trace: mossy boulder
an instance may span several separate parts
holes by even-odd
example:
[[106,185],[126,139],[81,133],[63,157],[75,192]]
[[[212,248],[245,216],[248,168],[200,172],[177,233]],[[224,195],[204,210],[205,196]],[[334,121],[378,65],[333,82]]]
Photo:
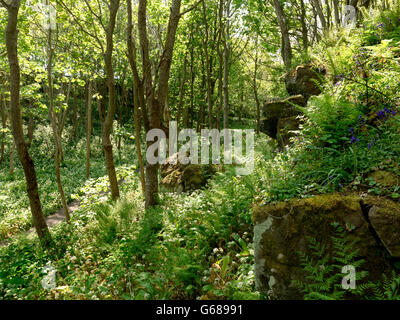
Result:
[[285,81],[287,92],[291,95],[302,95],[306,101],[312,96],[319,95],[321,92],[320,86],[323,79],[326,73],[326,70],[310,65],[299,65],[285,76]]
[[384,198],[368,197],[362,202],[368,211],[368,218],[370,223],[380,242],[385,248],[392,258],[400,258],[400,204]]
[[277,139],[280,145],[280,146],[284,146],[290,144],[290,138],[294,137],[295,135],[294,131],[295,131],[299,130],[300,122],[300,120],[298,116],[292,116],[294,117],[282,118],[278,120],[277,129],[278,133],[277,134]]
[[205,186],[209,178],[217,172],[217,167],[213,165],[205,165],[191,164],[183,165],[178,161],[179,154],[177,153],[167,159],[166,163],[161,166],[161,175],[162,179],[161,184],[161,190],[168,192],[176,192],[178,193],[191,191],[199,189]]
[[295,117],[303,113],[296,107],[293,105],[305,106],[305,101],[303,96],[299,95],[283,99],[272,99],[264,103],[264,108],[263,110],[264,118],[262,119],[261,130],[265,133],[272,138],[276,139],[278,132],[278,124],[279,120],[284,118]]
[[356,240],[358,244],[359,255],[366,261],[362,269],[369,271],[369,279],[379,279],[382,274],[390,270],[390,265],[378,242],[364,213],[360,197],[356,195],[329,194],[316,196],[308,199],[298,199],[274,204],[258,205],[253,208],[254,230],[255,262],[256,286],[259,291],[278,299],[300,299],[304,296],[292,285],[293,280],[304,281],[306,275],[301,266],[298,252],[311,253],[307,239],[310,236],[326,246],[327,254],[331,257],[333,253],[331,237],[335,235],[332,223],[336,222],[346,230],[350,240]]

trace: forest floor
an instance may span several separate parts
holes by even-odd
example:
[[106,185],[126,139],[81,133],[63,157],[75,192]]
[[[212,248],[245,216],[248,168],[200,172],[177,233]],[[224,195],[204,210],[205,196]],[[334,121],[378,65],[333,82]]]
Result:
[[[65,220],[65,213],[64,208],[61,208],[56,211],[45,218],[48,228],[51,229],[57,225]],[[36,235],[35,231],[35,227],[28,229],[30,230],[20,232],[4,240],[0,241],[0,247],[5,247],[9,245],[12,239],[17,236],[21,236],[26,237],[32,239]],[[73,200],[68,205],[68,210],[70,214],[71,214],[79,208],[81,204],[79,200]],[[100,197],[110,193],[110,189],[106,192],[102,191],[96,194]],[[123,184],[125,180],[119,180],[119,185]]]
[[[45,218],[47,225],[50,229],[62,222],[65,221],[65,213],[64,208],[62,208]],[[29,238],[34,237],[35,233],[35,228],[33,227],[27,231],[22,232],[0,242],[0,247],[6,247],[11,241],[15,236],[25,236]],[[80,204],[80,201],[75,200],[68,204],[68,210],[70,214],[72,213],[79,208]]]

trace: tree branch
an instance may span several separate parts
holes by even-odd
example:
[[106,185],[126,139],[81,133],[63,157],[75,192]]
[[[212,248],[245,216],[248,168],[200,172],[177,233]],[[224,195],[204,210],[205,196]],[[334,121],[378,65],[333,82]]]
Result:
[[[90,4],[88,1],[89,0],[84,0],[85,3],[92,15],[96,17],[103,29],[106,31],[106,29],[102,21],[101,15],[100,17],[99,15],[95,13]],[[94,29],[96,35],[97,37],[97,33]]]
[[0,0],[0,4],[2,4],[2,6],[8,10],[9,8],[9,4],[6,3],[5,0]]
[[[79,27],[79,29],[90,37],[96,40],[99,46],[98,47],[103,53],[104,55],[104,48],[103,44],[95,32],[95,34],[93,34],[87,31],[85,27],[83,26],[82,25],[77,17],[65,4],[62,0],[56,0],[56,2],[66,9],[68,12],[73,18]],[[4,1],[2,0],[0,0],[0,1]]]
[[191,11],[195,9],[200,3],[204,1],[205,0],[200,0],[196,3],[191,7],[190,7],[186,10],[181,13],[180,12],[180,16],[182,16]]

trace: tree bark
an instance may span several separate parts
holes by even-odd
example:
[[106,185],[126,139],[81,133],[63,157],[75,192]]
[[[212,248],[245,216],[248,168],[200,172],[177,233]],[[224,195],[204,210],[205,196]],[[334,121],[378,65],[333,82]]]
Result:
[[[202,99],[198,113],[197,130],[198,132],[205,127],[205,117],[206,101]],[[206,69],[203,57],[201,57],[201,61],[202,79],[200,87],[200,91],[202,96],[206,96],[207,92],[207,88]]]
[[320,36],[318,30],[318,15],[316,11],[315,7],[312,7],[314,18],[313,35],[312,42],[312,46],[316,40],[317,42],[320,40]]
[[[70,78],[67,88],[66,97],[66,101],[67,107],[62,111],[64,112],[60,112],[59,121],[59,125],[58,129],[59,131],[58,133],[61,139],[62,139],[63,132],[65,127],[67,116],[68,111],[69,107],[69,100],[71,91],[72,83],[71,79]],[[64,156],[62,151],[62,154],[61,161],[64,161]]]
[[114,45],[113,38],[116,22],[116,17],[120,4],[120,0],[110,0],[109,8],[110,12],[109,21],[106,34],[106,51],[104,56],[109,99],[109,105],[102,128],[102,142],[106,160],[106,164],[110,185],[112,199],[115,200],[120,197],[119,188],[115,168],[113,152],[113,148],[110,136],[113,124],[116,108],[115,75],[112,61],[113,49]]
[[300,0],[301,13],[300,22],[301,20],[302,32],[303,52],[304,50],[305,54],[308,50],[309,45],[308,36],[308,29],[306,21],[306,8],[304,2],[304,0]]
[[[196,75],[194,71],[194,50],[193,46],[190,46],[190,105],[186,105],[185,108],[183,118],[183,126],[184,128],[188,128],[189,122],[189,109],[192,113],[194,104],[193,99],[194,101],[194,87],[195,77]],[[193,30],[191,30],[189,43],[192,43],[193,37]]]
[[140,135],[141,127],[139,119],[140,114],[139,109],[140,108],[145,111],[147,117],[146,107],[143,103],[141,106],[141,101],[144,102],[143,91],[143,87],[142,82],[139,76],[137,65],[136,46],[134,41],[132,37],[133,26],[132,19],[132,4],[131,0],[127,0],[128,21],[127,24],[127,45],[128,57],[130,64],[134,77],[133,85],[134,109],[135,140],[138,154],[138,158],[140,171],[140,175],[142,190],[143,195],[145,195],[146,187],[144,165],[143,157],[141,147],[140,139]]
[[9,159],[9,175],[12,176],[14,175],[15,166],[14,157],[15,145],[14,141],[13,141],[10,146]]
[[[5,97],[1,96],[1,106],[0,104],[1,112],[1,121],[3,130],[6,130],[7,128],[7,109]],[[6,135],[4,132],[1,137],[0,154],[0,164],[3,162],[5,154],[5,141]]]
[[[139,0],[138,19],[138,24],[140,43],[141,48],[144,83],[146,97],[148,108],[150,112],[150,122],[149,120],[150,129],[162,129],[162,116],[166,100],[168,96],[168,86],[170,70],[172,59],[176,33],[181,14],[180,15],[181,0],[173,0],[171,6],[164,51],[160,58],[159,67],[158,90],[156,91],[152,83],[150,58],[149,57],[149,47],[147,31],[147,0]],[[146,167],[146,183],[145,206],[147,208],[157,205],[158,200],[158,173],[159,163],[153,165],[149,163]]]
[[333,2],[334,13],[336,25],[339,26],[341,23],[339,11],[339,5],[338,0],[332,0]]
[[49,247],[52,242],[50,233],[43,214],[38,188],[35,167],[28,150],[24,136],[22,122],[20,104],[20,72],[17,43],[18,43],[18,36],[17,23],[20,4],[20,0],[11,0],[7,8],[8,12],[8,22],[6,32],[6,42],[7,52],[10,69],[10,89],[11,103],[10,101],[12,131],[19,158],[23,167],[26,180],[28,196],[29,198],[33,221],[38,236],[43,246]]
[[257,111],[257,126],[256,131],[258,135],[260,132],[261,113],[260,102],[258,94],[257,76],[258,72],[258,38],[257,36],[256,44],[255,63],[254,67],[253,84],[254,95],[256,103]]
[[181,122],[183,107],[184,103],[185,91],[186,76],[187,66],[187,55],[185,52],[184,64],[181,76],[180,82],[179,93],[179,97],[177,115],[176,120],[179,126],[180,120]]
[[34,117],[32,113],[33,112],[30,112],[28,122],[28,147],[30,147],[33,141],[34,136],[35,124]]
[[329,4],[329,1],[331,0],[325,0],[326,7],[326,11],[327,15],[326,16],[326,20],[327,28],[331,28],[331,8]]
[[54,158],[56,178],[60,196],[66,220],[69,224],[70,220],[70,216],[68,206],[65,195],[62,183],[60,167],[60,162],[62,150],[61,143],[61,139],[59,135],[59,131],[57,127],[56,116],[54,109],[53,83],[52,74],[53,59],[54,53],[52,37],[52,31],[50,28],[48,31],[48,60],[47,67],[48,85],[49,107],[49,115],[52,129],[53,133],[53,137],[55,145],[55,154]]
[[223,21],[223,0],[220,0],[219,5],[219,11],[218,15],[219,25],[219,29],[217,49],[218,59],[219,63],[218,76],[218,96],[217,117],[216,126],[219,131],[221,128],[221,112],[223,108],[223,71],[224,67],[223,62],[223,52],[222,48],[223,46],[222,37],[224,32],[223,29],[224,28]]
[[273,3],[274,7],[277,17],[281,32],[282,42],[282,57],[287,71],[291,70],[292,56],[292,50],[290,40],[289,33],[286,20],[280,0],[273,0]]
[[202,1],[203,9],[203,17],[205,32],[205,36],[203,42],[203,48],[205,56],[206,73],[207,91],[207,101],[209,117],[209,123],[208,125],[211,130],[212,127],[213,120],[212,111],[213,106],[212,103],[212,95],[211,78],[211,74],[212,70],[210,60],[208,48],[209,42],[209,28],[207,16],[206,6],[205,1]]
[[[312,4],[313,4],[316,10],[318,16],[321,23],[321,24],[323,31],[327,30],[327,23],[321,6],[320,1],[321,0],[312,0]],[[274,0],[276,1],[278,0]]]
[[92,122],[92,100],[93,92],[92,90],[93,84],[92,80],[88,80],[88,94],[87,98],[86,115],[86,179],[89,179],[90,175],[90,168],[91,148],[91,144]]
[[224,78],[223,82],[224,104],[224,129],[227,129],[229,126],[229,81],[230,59],[230,12],[231,0],[227,0],[225,10],[225,17],[226,21],[225,28],[223,28],[224,50]]
[[78,126],[78,109],[77,92],[74,93],[73,102],[73,128],[71,134],[71,139],[73,140],[76,138]]

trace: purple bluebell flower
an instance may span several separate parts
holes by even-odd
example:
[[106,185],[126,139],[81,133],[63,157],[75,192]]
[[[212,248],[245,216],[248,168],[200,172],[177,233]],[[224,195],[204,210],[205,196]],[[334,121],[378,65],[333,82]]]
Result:
[[353,135],[350,142],[351,144],[358,143],[359,142],[359,138],[358,138],[354,136]]
[[377,114],[378,118],[382,119],[386,117],[386,115],[384,111],[382,110],[380,110]]

